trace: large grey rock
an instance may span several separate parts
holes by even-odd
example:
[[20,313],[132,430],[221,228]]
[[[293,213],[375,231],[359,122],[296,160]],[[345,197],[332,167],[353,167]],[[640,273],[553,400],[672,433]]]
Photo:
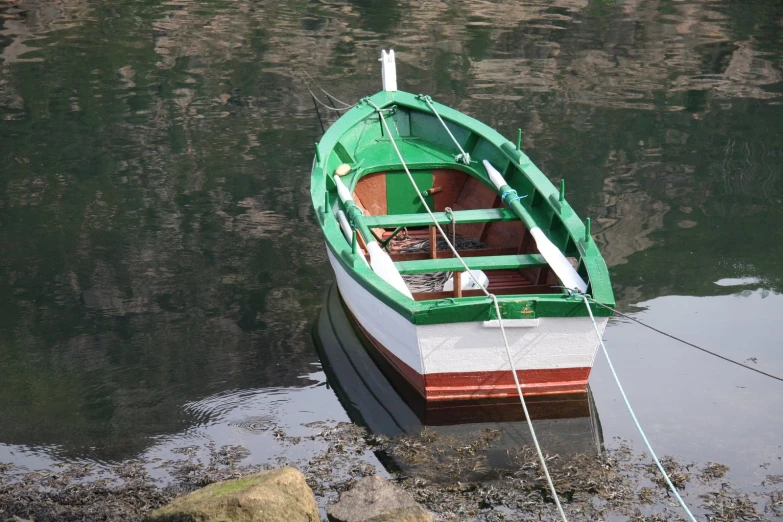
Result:
[[433,522],[433,515],[420,506],[409,493],[377,476],[363,478],[350,490],[340,495],[340,500],[328,509],[328,519],[333,522]]
[[227,481],[216,483],[176,499],[166,506],[155,511],[148,517],[149,521],[162,522],[318,522],[320,519],[316,502],[312,491],[306,483],[303,475],[296,468],[286,467],[281,469],[267,471]]

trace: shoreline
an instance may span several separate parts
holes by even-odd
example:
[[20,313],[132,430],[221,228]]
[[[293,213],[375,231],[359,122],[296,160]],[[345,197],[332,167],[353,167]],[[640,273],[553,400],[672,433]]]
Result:
[[[152,511],[176,497],[213,483],[287,465],[300,469],[314,493],[323,519],[329,506],[361,478],[379,474],[406,490],[438,520],[512,520],[528,517],[554,520],[556,513],[536,463],[534,451],[527,446],[508,451],[509,462],[497,468],[487,459],[498,434],[488,430],[474,432],[470,438],[456,440],[428,428],[418,436],[386,437],[373,435],[351,423],[321,424],[309,439],[322,444],[322,450],[310,458],[290,461],[284,456],[262,465],[242,465],[250,453],[241,446],[206,446],[210,456],[207,462],[197,456],[197,447],[178,448],[181,460],[159,461],[130,460],[107,470],[96,470],[94,465],[68,464],[41,471],[22,471],[0,462],[0,516],[3,520],[16,516],[38,522],[53,520],[142,520]],[[550,472],[570,520],[594,520],[615,517],[632,520],[681,520],[681,512],[668,493],[653,464],[644,456],[624,446],[598,455],[549,456]],[[666,457],[664,465],[697,517],[715,520],[759,520],[783,518],[783,476],[769,476],[753,490],[736,489],[726,478],[728,467],[715,463],[693,464]],[[303,438],[279,435],[284,444],[298,445]],[[373,453],[390,471],[378,468],[370,462]],[[169,474],[169,481],[152,477],[153,469]]]

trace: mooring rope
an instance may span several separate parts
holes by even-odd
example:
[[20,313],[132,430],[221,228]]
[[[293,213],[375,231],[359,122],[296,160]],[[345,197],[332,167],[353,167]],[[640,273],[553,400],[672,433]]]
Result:
[[[302,81],[314,100],[319,104],[328,110],[339,112],[347,111],[354,107],[358,104],[349,105],[335,98],[334,99],[339,102],[346,106],[341,108],[331,106],[323,102],[314,94],[307,81],[303,76]],[[319,87],[321,91],[329,97],[330,95],[325,91]]]
[[692,522],[698,522],[682,498],[659,460],[638,420],[616,372],[602,338],[601,333],[594,316],[587,295],[576,291],[570,291],[574,294],[580,296],[583,300],[586,306],[601,347],[608,363],[609,367],[628,410],[640,434],[656,465],[663,476],[669,488]]
[[418,98],[423,100],[440,122],[461,153],[455,157],[455,161],[462,161],[466,165],[470,165],[471,161],[469,154],[463,150],[461,146],[432,104],[432,98],[427,95],[419,95]]
[[307,71],[303,71],[304,75],[312,81],[320,91],[324,93],[327,97],[333,100],[338,102],[347,108],[350,108],[357,104],[350,104],[339,99],[325,90]]
[[716,353],[692,343],[656,328],[641,321],[627,314],[625,314],[613,308],[596,301],[588,296],[588,298],[591,302],[625,318],[635,322],[647,328],[672,339],[711,355],[733,364],[771,378],[783,382],[783,378],[763,371]]
[[[413,187],[434,225],[445,240],[455,257],[464,268],[468,275],[493,303],[503,339],[507,356],[518,394],[536,450],[550,490],[562,520],[568,522],[557,494],[531,420],[514,364],[499,307],[497,297],[491,293],[480,283],[459,254],[438,222],[417,185],[394,139],[381,109],[368,98],[364,100],[377,111],[391,143]],[[450,131],[446,128],[450,135]]]

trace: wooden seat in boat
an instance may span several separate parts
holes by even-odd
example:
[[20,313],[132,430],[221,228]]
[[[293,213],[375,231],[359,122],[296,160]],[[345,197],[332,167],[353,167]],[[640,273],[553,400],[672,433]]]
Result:
[[[450,213],[444,212],[433,212],[439,225],[447,225],[452,223],[452,216],[455,224],[467,224],[518,221],[518,217],[508,208],[493,208],[489,209],[457,210]],[[428,213],[415,213],[411,214],[381,215],[365,216],[365,222],[370,228],[419,227],[433,225],[432,220]]]
[[[502,255],[466,257],[463,260],[470,270],[500,270],[547,267],[547,263],[540,254],[525,254],[523,255]],[[447,258],[428,259],[396,262],[395,265],[401,274],[415,274],[439,272],[461,271],[465,269],[459,259],[453,257]]]
[[[512,210],[502,205],[498,193],[464,172],[451,169],[413,171],[418,187],[424,194],[438,224],[442,226],[450,237],[454,233],[462,238],[477,241],[481,246],[468,249],[458,247],[459,253],[471,270],[482,270],[489,279],[489,291],[498,295],[523,294],[544,294],[558,292],[553,286],[558,280],[536,248],[535,242],[525,226]],[[437,241],[438,233],[429,214],[424,210],[404,171],[370,173],[359,179],[354,189],[353,199],[365,214],[364,221],[378,241],[389,250],[390,255],[401,275],[454,273],[455,282],[467,276],[463,275],[464,267],[442,243]],[[484,295],[482,290],[458,290],[456,284],[454,291],[412,291],[415,300],[429,300],[451,297]],[[405,250],[406,241],[418,242],[427,238],[430,246],[422,250]],[[447,206],[454,210],[446,213]]]

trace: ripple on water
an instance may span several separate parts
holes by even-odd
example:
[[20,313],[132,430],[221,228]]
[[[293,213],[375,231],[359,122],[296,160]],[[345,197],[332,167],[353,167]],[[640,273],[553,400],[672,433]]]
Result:
[[[193,416],[194,423],[198,425],[210,425],[219,423],[231,425],[251,423],[274,425],[275,419],[272,413],[277,410],[276,405],[287,402],[285,391],[281,389],[270,389],[250,390],[246,389],[223,392],[206,397],[197,401],[187,403],[183,406],[183,410]],[[245,417],[248,411],[258,413],[259,408],[270,415]]]

